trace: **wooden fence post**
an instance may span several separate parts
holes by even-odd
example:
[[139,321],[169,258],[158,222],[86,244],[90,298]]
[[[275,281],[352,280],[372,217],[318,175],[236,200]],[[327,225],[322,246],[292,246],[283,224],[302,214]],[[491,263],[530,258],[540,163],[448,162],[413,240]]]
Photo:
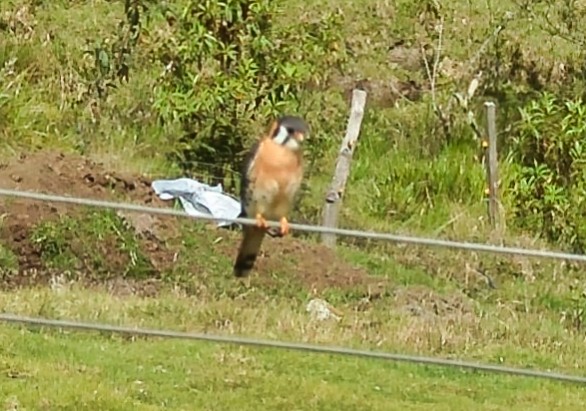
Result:
[[492,102],[485,102],[486,116],[487,123],[486,127],[488,142],[485,146],[487,153],[486,157],[488,161],[486,162],[487,168],[488,196],[489,194],[488,211],[490,222],[493,228],[499,226],[499,210],[498,187],[498,169],[497,146],[496,113],[495,104]]
[[[345,137],[343,139],[337,160],[332,183],[325,198],[325,203],[323,219],[323,226],[328,227],[337,227],[338,218],[342,197],[348,177],[349,177],[351,161],[359,135],[365,107],[367,93],[362,90],[355,89],[352,94],[351,111],[347,126]],[[336,242],[335,235],[323,233],[322,236],[322,243],[329,247],[334,247]]]

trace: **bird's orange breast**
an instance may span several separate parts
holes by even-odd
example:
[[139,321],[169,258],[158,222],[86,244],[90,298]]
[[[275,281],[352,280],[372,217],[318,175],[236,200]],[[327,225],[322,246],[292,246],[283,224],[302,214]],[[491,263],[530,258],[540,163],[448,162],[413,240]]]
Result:
[[274,204],[284,202],[289,203],[292,199],[298,189],[301,182],[303,172],[301,155],[282,146],[267,138],[260,146],[255,161],[252,176],[255,181],[256,191],[270,193],[270,201]]

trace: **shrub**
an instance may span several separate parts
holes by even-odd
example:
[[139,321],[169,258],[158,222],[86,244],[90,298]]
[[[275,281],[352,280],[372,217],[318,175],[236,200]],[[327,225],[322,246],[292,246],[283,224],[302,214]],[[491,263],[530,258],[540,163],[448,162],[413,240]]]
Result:
[[333,67],[344,61],[344,51],[339,49],[342,42],[338,37],[340,20],[337,13],[329,14],[317,23],[303,25],[299,23],[288,27],[277,26],[275,22],[281,11],[275,1],[265,0],[190,1],[180,10],[168,10],[167,15],[167,31],[156,57],[166,68],[156,90],[155,107],[164,123],[179,121],[183,134],[178,138],[173,156],[184,171],[192,171],[199,165],[213,164],[214,170],[207,170],[222,180],[227,169],[238,167],[250,138],[258,138],[258,127],[264,129],[269,119],[285,111],[299,112],[303,115],[302,92],[310,86],[319,88],[327,85]]
[[575,251],[583,252],[586,244],[585,204],[586,196],[586,145],[586,106],[580,98],[563,100],[548,92],[543,92],[539,98],[530,102],[520,109],[521,118],[515,126],[514,135],[509,154],[509,161],[513,163],[517,174],[510,184],[515,217],[519,226],[536,231],[550,240],[568,245]]

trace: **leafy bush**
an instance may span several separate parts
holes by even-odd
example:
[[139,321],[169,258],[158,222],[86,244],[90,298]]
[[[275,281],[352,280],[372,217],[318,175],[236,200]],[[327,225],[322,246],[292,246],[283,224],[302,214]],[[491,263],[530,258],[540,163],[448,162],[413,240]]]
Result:
[[264,130],[270,118],[285,111],[305,113],[302,94],[310,86],[317,88],[326,87],[333,69],[344,61],[345,53],[340,48],[340,17],[338,13],[329,14],[315,24],[297,24],[287,27],[275,26],[275,20],[281,11],[275,1],[265,0],[190,1],[180,10],[169,9],[166,14],[167,30],[156,53],[157,59],[164,64],[165,69],[156,90],[155,106],[163,123],[179,121],[184,132],[175,143],[174,161],[179,162],[184,171],[193,171],[196,165],[213,164],[215,177],[223,178],[228,169],[237,167],[250,138],[259,138],[259,127]]
[[544,92],[539,99],[532,101],[520,109],[521,118],[515,126],[514,137],[509,155],[509,161],[514,163],[518,176],[512,180],[510,189],[517,223],[522,227],[536,231],[550,240],[570,245],[575,251],[584,251],[586,243],[586,224],[584,223],[586,199],[586,116],[586,104],[579,98],[563,100],[548,92]]

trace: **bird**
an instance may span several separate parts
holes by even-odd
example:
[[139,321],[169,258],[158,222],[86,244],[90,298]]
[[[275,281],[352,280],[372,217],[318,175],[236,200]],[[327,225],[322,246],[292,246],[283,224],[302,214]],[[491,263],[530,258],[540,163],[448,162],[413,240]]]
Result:
[[[310,129],[308,124],[302,117],[294,115],[282,115],[272,122],[267,133],[252,145],[244,159],[241,177],[240,195],[241,205],[240,218],[252,218],[256,220],[256,225],[243,225],[242,236],[233,268],[233,274],[237,277],[246,277],[254,267],[263,240],[266,233],[274,237],[285,237],[290,231],[287,217],[292,208],[303,179],[303,143],[309,137]],[[267,220],[279,220],[280,230],[277,234],[268,227]]]

